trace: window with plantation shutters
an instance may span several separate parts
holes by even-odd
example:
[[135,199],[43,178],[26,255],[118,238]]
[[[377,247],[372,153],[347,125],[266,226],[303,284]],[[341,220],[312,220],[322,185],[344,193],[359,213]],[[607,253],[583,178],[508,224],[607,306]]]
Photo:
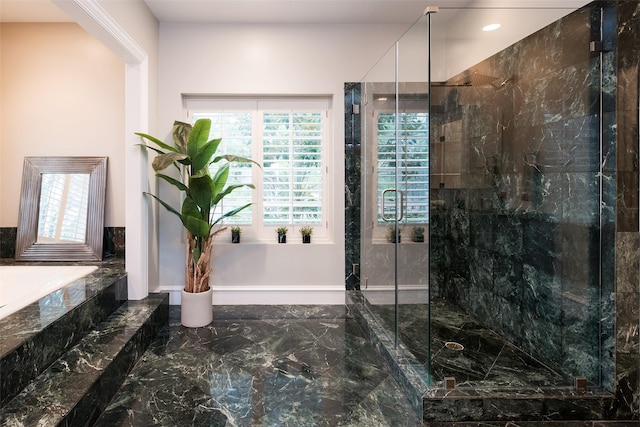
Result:
[[[394,218],[395,214],[396,202],[399,192],[384,190],[396,188],[402,192],[403,223],[412,224],[428,224],[429,190],[429,170],[428,166],[429,152],[429,121],[427,112],[399,112],[396,121],[396,113],[388,113],[379,113],[377,119],[377,221],[378,225],[387,224],[383,219],[383,205],[385,218]],[[396,135],[396,125],[399,129]],[[396,180],[396,165],[398,176]]]
[[322,112],[264,112],[262,116],[263,142],[263,214],[265,225],[321,225],[322,218]]
[[[229,153],[248,158],[253,158],[252,151],[253,119],[251,112],[239,112],[224,111],[216,113],[199,112],[193,113],[193,122],[201,118],[211,119],[210,139],[217,138],[223,138],[218,149],[220,153],[225,154]],[[230,194],[223,199],[218,208],[222,212],[227,212],[251,202],[252,198],[251,189],[243,186]],[[230,166],[229,183],[253,183],[252,167],[250,163],[235,163]],[[253,205],[234,216],[227,219],[227,224],[251,224]],[[220,212],[214,212],[214,216],[219,216]]]
[[314,236],[321,238],[326,236],[327,221],[326,208],[327,204],[326,177],[329,168],[326,162],[328,147],[328,112],[330,100],[322,98],[264,98],[258,99],[236,98],[208,98],[197,97],[184,99],[191,123],[201,118],[209,118],[212,122],[210,138],[223,138],[219,150],[221,154],[234,154],[249,158],[259,163],[261,168],[251,164],[231,164],[229,183],[253,183],[257,188],[239,190],[223,200],[222,212],[252,202],[252,206],[237,216],[225,219],[225,224],[243,226],[243,234],[247,229],[259,239],[269,239],[273,237],[275,228],[286,225],[292,231],[303,226],[314,226]]

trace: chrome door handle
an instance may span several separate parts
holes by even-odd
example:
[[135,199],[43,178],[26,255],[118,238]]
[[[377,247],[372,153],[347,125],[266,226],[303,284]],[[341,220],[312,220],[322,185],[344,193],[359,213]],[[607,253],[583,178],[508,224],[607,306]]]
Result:
[[[382,210],[381,214],[382,220],[386,222],[401,221],[404,216],[404,208],[403,191],[399,190],[395,188],[389,188],[382,191],[382,204],[381,208]],[[385,216],[385,195],[389,192],[395,192],[399,194],[400,198],[400,212],[398,217],[394,218],[389,218]]]

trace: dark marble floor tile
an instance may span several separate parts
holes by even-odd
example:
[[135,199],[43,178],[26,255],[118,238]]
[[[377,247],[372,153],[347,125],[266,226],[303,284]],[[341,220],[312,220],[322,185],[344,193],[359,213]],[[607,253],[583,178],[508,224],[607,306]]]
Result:
[[142,357],[97,425],[101,426],[178,425],[245,426],[267,425],[290,426],[420,426],[420,421],[359,325],[346,312],[344,306],[215,306],[213,323],[206,328],[188,329],[179,325],[179,307],[171,307],[171,322]]
[[[430,328],[431,342],[428,346],[428,334],[424,332],[428,326],[429,308],[424,304],[406,304],[401,306],[399,312],[399,333],[401,341],[406,345],[418,362],[427,366],[431,350],[431,372],[436,385],[443,381],[444,377],[455,377],[457,387],[492,388],[496,387],[525,388],[572,386],[572,381],[564,377],[513,345],[454,305],[444,300],[435,299],[431,302],[430,313]],[[394,307],[390,305],[370,305],[371,309],[388,330],[393,330],[394,320]],[[448,347],[447,342],[460,344],[465,348],[460,351]]]

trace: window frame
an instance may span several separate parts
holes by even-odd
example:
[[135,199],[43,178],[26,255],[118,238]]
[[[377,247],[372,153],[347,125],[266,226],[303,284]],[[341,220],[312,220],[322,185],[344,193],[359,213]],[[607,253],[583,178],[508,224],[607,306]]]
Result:
[[[185,121],[192,122],[194,115],[199,114],[227,112],[252,112],[252,159],[263,165],[263,132],[261,112],[322,112],[321,164],[322,194],[320,224],[285,224],[272,225],[264,223],[263,208],[264,193],[263,189],[264,177],[263,170],[255,165],[252,166],[252,182],[256,187],[252,192],[252,224],[238,224],[242,229],[242,242],[259,242],[276,243],[276,228],[285,225],[288,229],[289,238],[287,242],[300,243],[299,230],[302,226],[310,225],[314,228],[313,242],[331,241],[331,208],[333,198],[330,175],[330,161],[332,154],[331,114],[332,102],[331,97],[325,96],[262,96],[257,97],[245,96],[184,95],[183,106]],[[219,239],[224,243],[228,239]],[[224,226],[230,227],[230,223]]]

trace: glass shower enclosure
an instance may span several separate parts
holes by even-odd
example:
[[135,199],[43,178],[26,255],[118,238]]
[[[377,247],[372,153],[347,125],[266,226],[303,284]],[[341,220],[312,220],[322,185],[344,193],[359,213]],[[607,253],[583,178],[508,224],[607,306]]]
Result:
[[[605,296],[613,280],[604,264],[611,262],[606,233],[612,220],[605,207],[612,196],[606,182],[607,143],[602,117],[607,107],[606,74],[611,58],[606,48],[608,13],[606,7],[587,6],[577,10],[558,8],[429,8],[370,70],[360,83],[361,167],[361,195],[360,284],[366,310],[403,360],[398,369],[418,378],[419,399],[440,398],[453,390],[468,396],[509,391],[514,395],[543,399],[589,390],[598,395],[612,390],[611,307]],[[471,398],[457,410],[474,412]],[[487,24],[502,24],[496,31],[481,31]],[[491,420],[492,413],[472,416]]]

